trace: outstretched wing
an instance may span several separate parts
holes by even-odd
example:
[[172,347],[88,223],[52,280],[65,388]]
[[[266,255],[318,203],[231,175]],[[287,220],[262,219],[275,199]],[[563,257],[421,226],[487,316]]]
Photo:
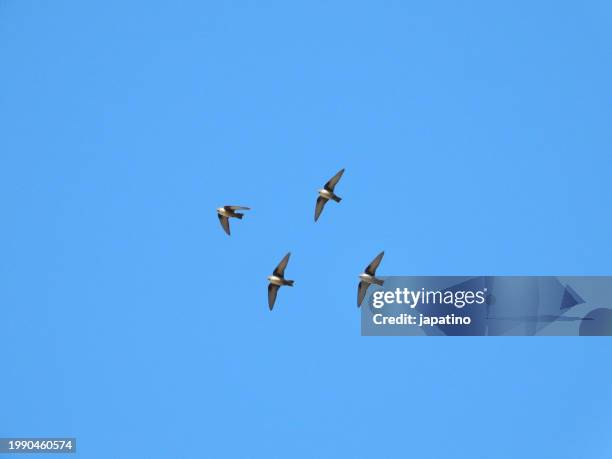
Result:
[[316,204],[315,213],[315,222],[317,221],[320,215],[323,210],[325,205],[328,201],[329,200],[320,196],[317,200]]
[[285,256],[273,272],[273,275],[276,276],[280,277],[284,277],[284,272],[289,260],[291,254],[290,252],[285,255]]
[[378,267],[380,264],[384,255],[384,251],[383,251],[368,265],[365,271],[365,273],[370,274],[368,275],[374,276]]
[[268,287],[268,301],[269,309],[272,310],[274,306],[279,288],[279,285],[269,284]]
[[368,283],[361,281],[360,281],[358,286],[358,290],[357,305],[359,308],[363,301],[369,285]]
[[226,217],[220,214],[218,214],[218,217],[223,228],[228,235],[230,235],[230,230],[229,219]]
[[336,185],[339,181],[343,174],[345,170],[344,168],[343,168],[326,183],[324,187],[327,191],[333,192]]
[[250,210],[250,208],[249,207],[237,206],[231,206],[227,205],[229,206],[224,206],[224,209],[229,210],[233,210],[231,211],[238,210]]

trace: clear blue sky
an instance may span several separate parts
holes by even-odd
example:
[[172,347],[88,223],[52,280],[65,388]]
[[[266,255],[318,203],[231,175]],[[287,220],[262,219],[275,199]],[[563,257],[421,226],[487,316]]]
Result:
[[[0,239],[0,435],[78,436],[81,458],[513,458],[608,458],[612,456],[611,339],[557,338],[361,338],[356,297],[357,275],[380,250],[386,251],[380,275],[612,274],[612,88],[612,6],[606,1],[229,2],[0,1]],[[287,273],[297,286],[281,289],[275,311],[267,310],[266,277],[289,249],[293,254]],[[337,189],[343,203],[330,203],[316,226],[313,219],[316,190],[342,166],[347,170]],[[228,238],[219,225],[214,209],[227,203],[253,207]]]

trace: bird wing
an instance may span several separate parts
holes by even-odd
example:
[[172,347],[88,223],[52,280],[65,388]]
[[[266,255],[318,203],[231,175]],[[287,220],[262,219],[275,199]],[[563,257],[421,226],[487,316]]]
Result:
[[273,284],[269,284],[268,287],[268,301],[269,309],[272,310],[274,306],[277,296],[278,291],[280,287],[277,285]]
[[224,206],[224,209],[233,211],[236,210],[250,210],[250,208],[249,207],[239,206],[231,206],[227,205],[229,206]]
[[359,308],[360,306],[363,301],[368,288],[369,284],[363,281],[360,281],[358,287],[358,293],[357,304]]
[[218,217],[223,228],[228,235],[230,235],[230,230],[229,219],[226,217],[220,214],[218,214]]
[[380,264],[384,255],[384,251],[377,255],[377,256],[367,267],[365,271],[365,273],[370,274],[368,275],[374,276],[378,267]]
[[320,196],[317,200],[316,204],[315,213],[315,222],[317,221],[324,208],[325,205],[328,201],[329,200]]
[[339,181],[343,174],[345,170],[346,169],[342,169],[327,182],[324,187],[327,191],[333,192],[336,185]]
[[273,272],[273,275],[276,276],[283,278],[284,276],[284,272],[289,260],[291,254],[290,252],[285,255],[285,256],[278,265]]

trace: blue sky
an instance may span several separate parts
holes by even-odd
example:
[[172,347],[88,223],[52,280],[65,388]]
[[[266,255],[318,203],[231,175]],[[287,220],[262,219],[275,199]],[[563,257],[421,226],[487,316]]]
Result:
[[[612,456],[610,339],[581,338],[361,338],[356,300],[357,275],[380,250],[386,251],[380,275],[611,274],[612,92],[612,6],[604,1],[233,2],[0,1],[0,195],[3,201],[0,234],[1,436],[76,436],[84,458],[313,458],[517,458],[607,458]],[[286,273],[297,285],[280,291],[275,311],[267,311],[266,277],[287,251],[294,253]],[[343,203],[330,203],[316,225],[312,222],[317,189],[342,166],[347,170],[337,189]],[[227,238],[218,223],[214,208],[228,203],[253,207]]]

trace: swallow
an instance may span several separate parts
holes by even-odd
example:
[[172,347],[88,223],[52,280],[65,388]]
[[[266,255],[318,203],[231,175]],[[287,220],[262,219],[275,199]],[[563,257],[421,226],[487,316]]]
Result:
[[344,173],[345,169],[342,169],[327,182],[322,189],[318,190],[319,196],[317,199],[315,210],[315,222],[317,221],[323,209],[327,202],[331,199],[338,203],[343,199],[341,198],[334,193],[335,187]]
[[358,293],[357,304],[359,308],[362,303],[368,288],[372,284],[382,286],[384,283],[384,281],[375,277],[376,271],[382,260],[384,255],[384,251],[379,254],[376,257],[366,268],[364,273],[360,274],[360,281],[358,287]]
[[284,277],[284,272],[289,260],[291,254],[289,251],[274,270],[272,275],[267,277],[270,283],[268,286],[268,303],[270,311],[273,309],[276,299],[278,291],[281,286],[288,286],[292,287],[294,284],[294,280],[286,280]]
[[235,218],[242,219],[245,214],[236,212],[236,210],[250,210],[250,207],[234,206],[223,206],[216,210],[221,224],[225,232],[230,236],[230,231],[229,218]]

